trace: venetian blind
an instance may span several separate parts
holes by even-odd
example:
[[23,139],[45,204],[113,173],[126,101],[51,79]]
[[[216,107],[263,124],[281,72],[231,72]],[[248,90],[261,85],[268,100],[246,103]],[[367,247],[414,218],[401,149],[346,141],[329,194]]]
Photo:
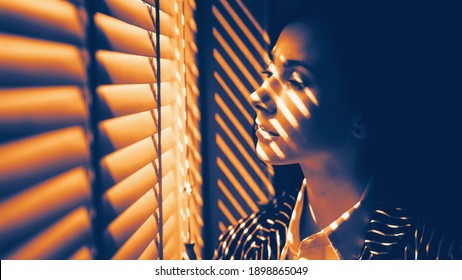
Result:
[[196,253],[199,257],[202,246],[200,144],[197,75],[195,60],[196,46],[194,42],[195,24],[193,19],[194,1],[100,0],[95,1],[73,0],[15,1],[0,1],[0,155],[0,252],[0,257],[18,259],[58,259],[75,258],[128,259],[175,259],[186,258],[184,243],[197,242]]
[[187,145],[186,160],[187,177],[185,181],[186,193],[183,193],[183,208],[186,212],[184,216],[183,240],[185,244],[194,244],[195,254],[200,260],[202,254],[201,252],[204,246],[202,235],[203,220],[202,209],[203,204],[201,187],[202,183],[201,168],[202,160],[200,148],[201,134],[199,130],[201,115],[198,105],[199,99],[198,79],[199,73],[197,65],[197,55],[198,49],[196,43],[197,26],[195,20],[196,4],[194,0],[183,1],[183,19],[181,23],[183,35],[184,43],[182,43],[184,58],[184,89],[186,98],[185,102],[186,120],[186,137],[185,141]]
[[89,167],[89,140],[91,136],[88,127],[88,95],[86,73],[88,55],[85,50],[85,36],[86,14],[84,5],[78,1],[64,1],[2,0],[0,5],[0,209],[0,250],[2,259],[91,259],[90,183],[91,173]]
[[[184,55],[182,51],[181,1],[161,1],[156,12],[156,1],[118,0],[99,0],[94,17],[97,46],[95,56],[97,67],[97,93],[99,105],[99,120],[98,124],[102,196],[103,246],[103,258],[124,259],[180,259],[183,249],[181,245],[182,205],[182,195],[186,174],[185,154],[186,150],[185,125],[185,96],[182,88],[185,82],[183,73]],[[160,52],[155,50],[159,44]]]

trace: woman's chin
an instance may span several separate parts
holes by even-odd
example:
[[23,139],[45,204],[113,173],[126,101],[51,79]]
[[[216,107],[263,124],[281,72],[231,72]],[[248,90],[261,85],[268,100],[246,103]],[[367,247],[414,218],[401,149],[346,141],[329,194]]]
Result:
[[[256,146],[256,153],[259,159],[265,163],[275,165],[283,165],[288,164],[286,156],[281,152],[283,151],[278,151],[278,153],[274,152],[269,146],[263,145],[262,144],[258,142]],[[265,148],[262,147],[265,146]]]

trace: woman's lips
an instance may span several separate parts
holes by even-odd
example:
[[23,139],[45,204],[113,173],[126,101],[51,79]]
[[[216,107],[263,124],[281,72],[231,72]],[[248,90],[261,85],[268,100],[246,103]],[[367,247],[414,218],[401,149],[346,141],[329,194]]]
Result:
[[262,138],[267,141],[271,141],[273,138],[273,136],[269,133],[260,127],[259,126],[256,132],[256,134],[258,139],[262,140]]
[[258,125],[259,129],[260,129],[264,132],[267,133],[272,136],[278,136],[280,135],[276,133],[269,130],[262,126]]
[[257,134],[259,133],[264,139],[268,139],[269,140],[273,137],[278,137],[279,135],[279,134],[268,129],[261,125],[261,123],[257,120],[256,119],[256,124],[258,128],[257,130]]

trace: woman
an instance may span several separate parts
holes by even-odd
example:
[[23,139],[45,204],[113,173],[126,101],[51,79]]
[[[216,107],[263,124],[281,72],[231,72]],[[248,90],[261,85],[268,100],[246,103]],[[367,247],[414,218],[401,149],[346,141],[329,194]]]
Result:
[[439,176],[421,178],[427,167],[421,164],[421,147],[427,147],[428,129],[416,125],[422,122],[427,103],[422,97],[421,78],[415,70],[414,58],[409,51],[408,36],[390,6],[369,5],[365,2],[358,6],[346,1],[327,5],[324,0],[322,5],[296,8],[304,14],[292,17],[282,31],[271,53],[267,68],[263,72],[267,77],[261,87],[249,96],[256,113],[256,153],[263,162],[274,165],[299,164],[305,178],[302,185],[285,185],[285,191],[255,213],[229,228],[220,238],[214,257],[218,259],[456,259],[462,258],[462,248],[449,232],[438,229],[438,223],[430,222],[433,212],[424,212],[429,205],[426,186],[430,187]]

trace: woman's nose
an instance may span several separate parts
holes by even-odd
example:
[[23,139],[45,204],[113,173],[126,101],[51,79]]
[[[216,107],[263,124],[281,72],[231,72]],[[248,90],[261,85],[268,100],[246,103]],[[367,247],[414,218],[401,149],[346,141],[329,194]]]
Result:
[[268,78],[257,90],[250,95],[250,100],[251,104],[256,110],[260,111],[265,114],[270,115],[275,114],[277,110],[276,104],[274,96],[275,92],[271,85],[270,80],[273,78]]

